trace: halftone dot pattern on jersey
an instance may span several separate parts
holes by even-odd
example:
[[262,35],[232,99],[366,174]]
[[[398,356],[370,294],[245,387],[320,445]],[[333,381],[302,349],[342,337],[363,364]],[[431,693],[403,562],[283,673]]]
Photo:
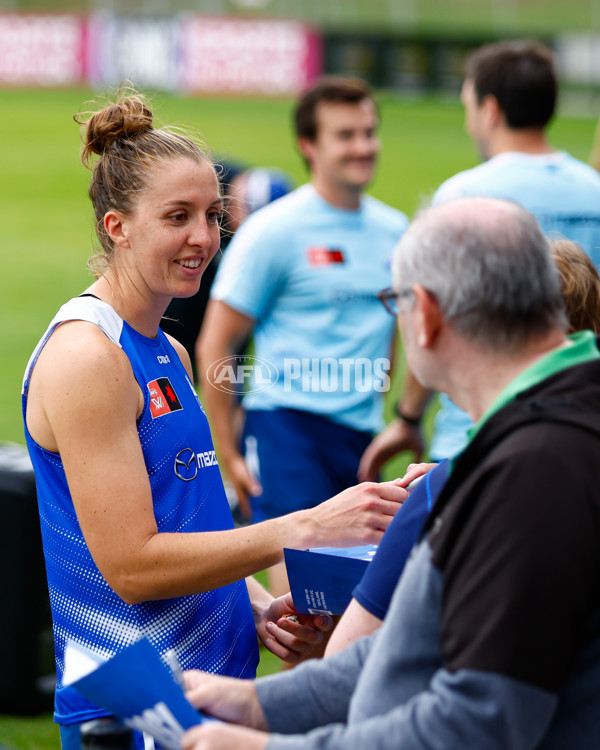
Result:
[[[162,655],[173,649],[183,669],[195,668],[242,677],[254,677],[258,659],[256,632],[245,581],[200,594],[128,605],[110,587],[99,571],[86,545],[74,509],[60,457],[43,450],[28,435],[28,444],[34,465],[53,619],[58,686],[56,712],[62,722],[102,712],[62,684],[65,645],[69,639],[107,659],[144,634]],[[180,451],[188,451],[185,456],[212,455],[214,449],[206,417],[177,355],[161,331],[158,340],[145,339],[124,324],[119,343],[130,359],[136,380],[140,384],[167,377],[183,408],[153,419],[149,408],[145,408],[138,422],[138,431],[153,497],[154,512],[158,530],[166,532],[201,532],[234,528],[217,464],[203,460],[189,463],[194,477],[184,482],[175,472],[176,457]],[[81,300],[74,300],[73,318],[77,318]]]

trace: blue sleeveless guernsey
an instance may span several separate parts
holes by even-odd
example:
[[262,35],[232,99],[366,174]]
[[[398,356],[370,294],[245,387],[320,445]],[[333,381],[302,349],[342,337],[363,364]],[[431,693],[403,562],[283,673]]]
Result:
[[[193,668],[237,677],[254,678],[258,659],[257,637],[246,585],[244,580],[206,593],[133,605],[125,604],[105,581],[90,555],[77,520],[60,456],[42,449],[26,431],[26,439],[35,472],[45,558],[52,611],[57,674],[55,721],[66,725],[105,715],[106,711],[89,703],[71,688],[62,685],[66,641],[73,641],[107,659],[144,634],[163,655],[174,651],[183,670]],[[74,319],[93,322],[128,355],[136,379],[144,395],[144,408],[137,425],[151,487],[158,532],[192,532],[231,529],[233,525],[205,413],[177,353],[161,330],[155,340],[142,336],[121,319],[109,305],[90,295],[71,300],[60,309],[32,356],[25,373],[22,396],[24,418],[30,377],[40,352],[59,323]]]

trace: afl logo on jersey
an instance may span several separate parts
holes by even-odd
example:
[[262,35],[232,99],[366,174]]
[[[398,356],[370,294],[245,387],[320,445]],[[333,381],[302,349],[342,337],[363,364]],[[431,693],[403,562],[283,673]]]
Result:
[[150,382],[147,385],[150,397],[150,411],[153,419],[175,411],[181,410],[183,408],[168,377],[162,377]]

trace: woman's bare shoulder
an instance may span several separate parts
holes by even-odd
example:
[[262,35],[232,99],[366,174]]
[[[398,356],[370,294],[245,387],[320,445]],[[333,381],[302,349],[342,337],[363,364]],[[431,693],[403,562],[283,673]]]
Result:
[[102,375],[117,368],[131,371],[128,358],[119,345],[110,339],[98,325],[84,320],[71,320],[60,324],[49,338],[38,358],[35,369],[66,370],[75,375],[90,375],[94,380],[94,373]]
[[108,419],[108,414],[114,420],[134,421],[144,405],[140,390],[127,357],[121,348],[107,337],[97,325],[83,321],[70,321],[62,324],[54,331],[39,355],[31,376],[27,402],[27,426],[33,438],[46,449],[57,451],[61,443],[61,436],[81,430],[92,419],[90,429],[98,430],[107,421],[107,431],[115,427]]

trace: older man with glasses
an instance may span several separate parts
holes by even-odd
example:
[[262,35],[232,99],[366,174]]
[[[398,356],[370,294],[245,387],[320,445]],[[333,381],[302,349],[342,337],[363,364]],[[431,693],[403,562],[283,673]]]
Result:
[[420,382],[449,394],[476,422],[466,450],[456,459],[394,593],[382,628],[337,654],[255,682],[188,673],[189,698],[199,708],[230,723],[209,723],[190,730],[182,743],[185,750],[244,748],[248,750],[417,750],[471,748],[497,750],[588,750],[598,744],[600,723],[600,503],[597,468],[600,461],[600,355],[594,335],[589,330],[566,337],[566,318],[557,274],[547,242],[533,216],[514,203],[488,198],[467,198],[434,208],[415,220],[399,244],[394,263],[394,294],[383,294],[387,304],[398,304],[398,323],[409,363]]

